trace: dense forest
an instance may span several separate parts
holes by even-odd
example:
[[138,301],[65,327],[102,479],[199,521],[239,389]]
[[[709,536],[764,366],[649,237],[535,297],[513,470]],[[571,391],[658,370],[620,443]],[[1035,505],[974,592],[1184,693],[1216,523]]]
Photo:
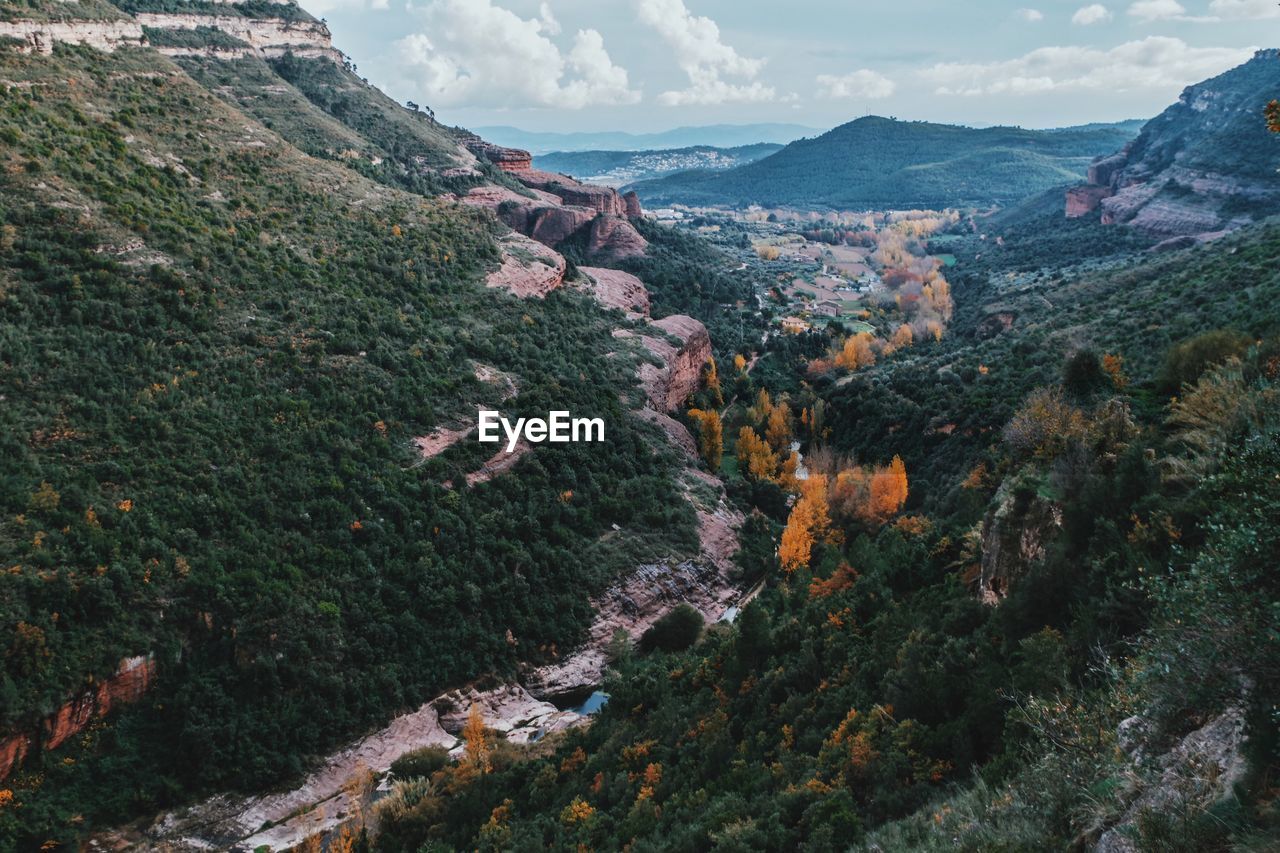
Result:
[[[71,841],[87,826],[151,811],[212,788],[261,786],[298,774],[320,750],[483,672],[508,673],[554,644],[571,645],[593,618],[587,595],[657,548],[664,554],[696,549],[692,513],[676,492],[654,436],[626,414],[619,392],[634,387],[634,359],[617,349],[608,317],[581,295],[566,292],[526,303],[482,286],[481,275],[496,263],[495,222],[485,216],[367,180],[345,165],[308,159],[153,54],[62,49],[37,63],[10,51],[0,56],[5,76],[36,84],[0,93],[5,169],[0,181],[0,386],[4,474],[0,486],[3,561],[0,725],[27,728],[83,685],[110,675],[122,657],[152,654],[160,674],[146,699],[56,751],[30,757],[24,770],[6,782],[0,847]],[[608,446],[555,445],[523,462],[516,475],[471,488],[446,488],[484,460],[469,442],[421,465],[409,440],[495,399],[496,390],[475,376],[478,364],[511,378],[519,392],[504,407],[526,415],[564,406],[606,418]],[[80,81],[74,89],[42,85],[68,76]],[[246,125],[261,143],[243,145]]]
[[[941,342],[922,343],[856,373],[852,381],[807,384],[724,412],[725,451],[722,469],[734,493],[755,506],[739,558],[747,575],[766,578],[765,590],[732,624],[678,632],[615,659],[609,702],[590,728],[531,750],[496,749],[482,774],[467,762],[412,768],[386,805],[378,847],[387,850],[624,848],[635,850],[1056,849],[1089,842],[1114,823],[1142,850],[1269,850],[1280,830],[1266,781],[1277,770],[1275,564],[1280,554],[1274,511],[1280,496],[1280,317],[1271,307],[1280,295],[1280,228],[1263,226],[1193,252],[1142,258],[1095,224],[1075,223],[1081,255],[1062,260],[1049,236],[1065,227],[1060,214],[1010,225],[1003,254],[973,236],[958,247],[956,320]],[[1140,798],[1181,740],[1230,722],[1249,731],[1237,794],[1202,807],[1159,808]],[[801,484],[785,466],[755,464],[776,427],[804,442],[809,479]],[[1019,535],[1037,537],[1041,555],[1011,577],[982,554]],[[824,347],[784,337],[765,355],[797,373]],[[753,399],[777,369],[739,377],[738,396]],[[993,309],[1018,315],[1012,330],[992,335],[983,321]],[[1212,786],[1193,765],[1176,765],[1189,786]]]

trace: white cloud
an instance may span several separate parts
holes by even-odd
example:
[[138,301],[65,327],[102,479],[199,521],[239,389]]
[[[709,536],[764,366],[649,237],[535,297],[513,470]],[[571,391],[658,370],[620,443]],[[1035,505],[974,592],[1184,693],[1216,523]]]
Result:
[[1084,47],[1043,47],[1011,60],[989,63],[942,63],[921,71],[921,78],[935,86],[936,94],[969,96],[1010,94],[1021,95],[1063,91],[1086,92],[1115,92],[1156,89],[1176,89],[1218,74],[1249,59],[1258,48],[1194,48],[1177,38],[1152,36],[1141,40],[1128,42],[1106,51]]
[[1237,20],[1242,19],[1259,19],[1280,18],[1280,4],[1273,0],[1213,0],[1210,5],[1210,11],[1223,19]]
[[1221,20],[1215,16],[1198,16],[1188,15],[1185,7],[1176,0],[1139,0],[1130,5],[1127,11],[1128,15],[1146,23],[1161,21],[1172,21],[1196,23],[1212,23]]
[[567,55],[549,38],[561,30],[544,3],[538,19],[527,20],[486,0],[434,0],[421,10],[426,24],[425,32],[412,34],[396,42],[409,85],[415,87],[420,98],[433,106],[512,107],[536,106],[575,109],[601,105],[628,104],[639,102],[641,94],[630,87],[627,70],[612,63],[600,34],[594,30],[579,30]]
[[1161,20],[1176,20],[1186,17],[1186,9],[1176,0],[1139,0],[1129,6],[1127,14],[1145,22],[1151,22]]
[[1112,20],[1112,13],[1104,5],[1095,3],[1078,9],[1072,17],[1072,23],[1081,26],[1087,26]]
[[386,11],[389,7],[388,0],[308,0],[306,7],[308,11],[319,16],[341,9],[370,9],[380,11]]
[[560,34],[562,30],[561,26],[551,10],[549,3],[544,2],[540,4],[539,13],[539,18],[542,32],[550,36],[556,36]]
[[818,93],[820,97],[834,99],[848,99],[855,98],[882,99],[891,96],[896,88],[896,84],[887,77],[869,69],[861,69],[841,76],[827,75],[819,75],[816,79],[819,89]]
[[1026,22],[1038,22],[1044,19],[1044,15],[1039,10],[1031,8],[1020,8],[1015,11],[1016,15]]
[[[666,105],[721,104],[735,102],[755,102],[776,100],[777,96],[775,89],[755,80],[765,64],[765,60],[741,56],[734,48],[722,42],[717,24],[710,18],[692,15],[682,0],[638,0],[638,12],[641,22],[653,28],[674,52],[678,66],[688,76],[690,84],[686,89],[663,92],[658,100]],[[738,83],[725,82],[724,76],[741,78],[744,82]]]

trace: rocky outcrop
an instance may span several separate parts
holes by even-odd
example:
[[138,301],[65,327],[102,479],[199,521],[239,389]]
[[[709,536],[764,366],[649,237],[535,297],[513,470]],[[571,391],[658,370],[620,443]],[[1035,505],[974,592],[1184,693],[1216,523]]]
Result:
[[1011,587],[1045,556],[1049,544],[1058,534],[1062,525],[1062,507],[1028,489],[1010,486],[1007,480],[997,492],[994,507],[985,515],[981,530],[982,551],[979,595],[985,604],[997,604],[1008,595]]
[[69,21],[32,21],[0,22],[0,36],[20,40],[26,46],[19,49],[31,53],[50,54],[57,43],[85,45],[101,50],[111,52],[121,47],[139,47],[147,44],[141,25],[135,21],[101,21],[73,20]]
[[588,247],[588,256],[616,261],[644,255],[649,244],[628,220],[622,218],[602,215],[596,218],[592,224]]
[[310,19],[256,18],[231,15],[215,15],[184,13],[162,13],[140,12],[134,16],[138,23],[147,28],[163,30],[194,30],[200,28],[216,29],[245,43],[248,48],[242,49],[228,47],[202,48],[160,46],[155,49],[170,56],[204,55],[214,57],[230,57],[252,53],[268,58],[276,58],[287,53],[307,58],[326,58],[341,63],[343,56],[332,45],[330,30],[324,23]]
[[1275,170],[1276,144],[1261,117],[1267,99],[1280,85],[1280,50],[1259,51],[1252,60],[1220,76],[1185,89],[1178,102],[1146,124],[1138,137],[1116,153],[1096,160],[1089,169],[1087,184],[1066,191],[1066,216],[1074,218],[1097,215],[1102,225],[1120,224],[1157,239],[1191,236],[1209,238],[1280,211],[1280,177]]
[[42,720],[37,731],[30,733],[17,732],[0,740],[0,782],[19,766],[32,747],[44,750],[56,749],[81,732],[92,722],[120,706],[138,701],[150,687],[155,675],[155,662],[149,655],[123,659],[113,675],[76,695]]
[[596,300],[607,307],[618,309],[633,317],[647,317],[650,312],[650,298],[646,287],[638,277],[622,271],[595,267],[579,267],[579,271],[588,278],[590,291]]
[[[641,341],[647,351],[659,361],[658,365],[647,363],[641,365],[639,372],[641,383],[651,404],[662,413],[677,409],[700,388],[702,367],[712,358],[710,337],[705,327],[700,321],[684,315],[673,315],[651,323],[653,327],[671,336],[677,343],[665,337],[642,335]],[[615,336],[624,337],[632,334],[628,332],[615,332]]]
[[509,148],[490,143],[477,136],[472,135],[465,139],[463,143],[467,149],[479,159],[487,161],[508,172],[526,172],[532,170],[532,156],[530,152],[519,149]]
[[585,718],[572,711],[562,711],[553,704],[534,698],[522,685],[508,684],[487,690],[479,690],[474,687],[469,687],[447,693],[433,701],[432,706],[438,712],[441,725],[449,732],[461,735],[472,707],[478,707],[486,728],[500,733],[513,743],[528,743],[548,734],[581,724]]
[[473,190],[463,199],[464,203],[489,208],[508,227],[553,248],[587,229],[588,256],[615,261],[644,254],[649,244],[627,218],[641,216],[639,201],[632,192],[626,199],[611,188],[583,184],[567,176],[533,169],[526,161],[527,152],[495,146],[473,136],[464,144],[469,152],[506,170],[527,187],[533,197],[526,197],[505,188],[489,187]]
[[[1094,849],[1095,853],[1138,853],[1142,848],[1137,830],[1143,815],[1178,815],[1208,813],[1212,807],[1233,797],[1234,786],[1243,779],[1248,769],[1244,749],[1246,739],[1244,711],[1237,707],[1228,710],[1184,737],[1168,752],[1155,760],[1156,774],[1151,779],[1134,778],[1136,795],[1118,822],[1101,835]],[[1150,763],[1146,760],[1145,727],[1141,718],[1130,718],[1121,723],[1118,739],[1119,746],[1139,766]]]
[[553,697],[578,693],[600,684],[608,662],[607,649],[615,633],[621,630],[636,639],[663,615],[682,602],[692,605],[710,621],[717,620],[739,595],[716,566],[700,560],[688,560],[677,562],[660,562],[641,566],[591,601],[598,614],[590,630],[586,645],[561,662],[532,669],[525,673],[524,682],[530,693],[539,697]]
[[629,191],[622,196],[625,210],[625,215],[630,219],[635,219],[643,217],[643,209],[638,194],[634,191]]
[[563,257],[540,242],[529,239],[517,233],[509,235],[501,241],[502,259],[501,266],[486,277],[488,287],[501,288],[521,297],[543,297],[563,284],[566,270],[566,263]]
[[31,747],[31,738],[23,733],[0,739],[0,781],[6,779],[25,759]]
[[1109,186],[1088,185],[1074,188],[1068,190],[1066,196],[1066,217],[1071,218],[1080,218],[1098,210],[1102,200],[1113,194]]

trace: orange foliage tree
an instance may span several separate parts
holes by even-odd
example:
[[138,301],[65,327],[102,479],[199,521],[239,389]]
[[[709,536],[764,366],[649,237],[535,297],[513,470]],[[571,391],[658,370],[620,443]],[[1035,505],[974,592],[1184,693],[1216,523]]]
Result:
[[762,481],[772,481],[778,468],[778,458],[768,444],[750,426],[744,426],[740,430],[736,447],[736,453],[742,473],[751,479]]
[[688,414],[696,422],[698,429],[698,441],[699,451],[712,471],[718,471],[722,460],[723,452],[723,429],[720,413],[714,410],[691,409]]
[[482,774],[487,773],[491,770],[491,748],[488,735],[480,708],[478,704],[472,704],[463,731],[463,736],[465,743],[465,763],[472,769]]
[[808,566],[812,556],[812,548],[816,541],[831,539],[829,511],[827,497],[827,478],[822,475],[814,475],[801,483],[801,495],[792,508],[779,545],[779,559],[784,571],[790,573],[803,566]]

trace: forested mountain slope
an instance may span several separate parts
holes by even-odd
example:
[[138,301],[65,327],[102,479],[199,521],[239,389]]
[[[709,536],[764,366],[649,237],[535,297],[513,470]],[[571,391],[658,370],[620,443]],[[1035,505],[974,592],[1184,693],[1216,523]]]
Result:
[[1156,237],[1211,236],[1280,211],[1280,175],[1274,157],[1274,140],[1260,117],[1280,86],[1280,50],[1260,50],[1250,61],[1210,80],[1188,87],[1174,104],[1145,125],[1141,133],[1123,149],[1090,165],[1087,185],[1070,190],[1066,208],[1071,216],[1096,218],[1107,224],[1123,224]]
[[[661,432],[632,415],[644,398],[635,370],[659,359],[612,333],[647,326],[599,306],[558,254],[510,231],[479,203],[457,203],[469,190],[557,207],[473,153],[477,139],[394,104],[345,68],[322,26],[290,3],[201,7],[140,0],[120,5],[32,4],[12,16],[14,34],[0,41],[0,422],[4,476],[0,478],[0,774],[0,848],[68,842],[103,821],[122,821],[221,787],[255,789],[293,777],[325,750],[478,675],[514,676],[518,663],[543,663],[583,639],[595,616],[589,597],[644,561],[699,559],[695,514],[675,476],[687,463]],[[608,443],[542,446],[520,457],[511,477],[473,437],[425,452],[414,441],[474,422],[476,407],[501,405],[514,417],[560,408],[605,419]],[[104,33],[96,22],[109,13],[125,28]],[[211,16],[234,18],[223,30],[205,26]]]
[[771,157],[722,173],[691,172],[640,183],[634,187],[647,204],[668,203],[856,208],[922,208],[1003,203],[1082,177],[1090,161],[1131,139],[1134,132],[1129,124],[1047,132],[1004,127],[980,129],[920,122],[905,122],[873,116],[852,121],[817,137],[796,141]]

